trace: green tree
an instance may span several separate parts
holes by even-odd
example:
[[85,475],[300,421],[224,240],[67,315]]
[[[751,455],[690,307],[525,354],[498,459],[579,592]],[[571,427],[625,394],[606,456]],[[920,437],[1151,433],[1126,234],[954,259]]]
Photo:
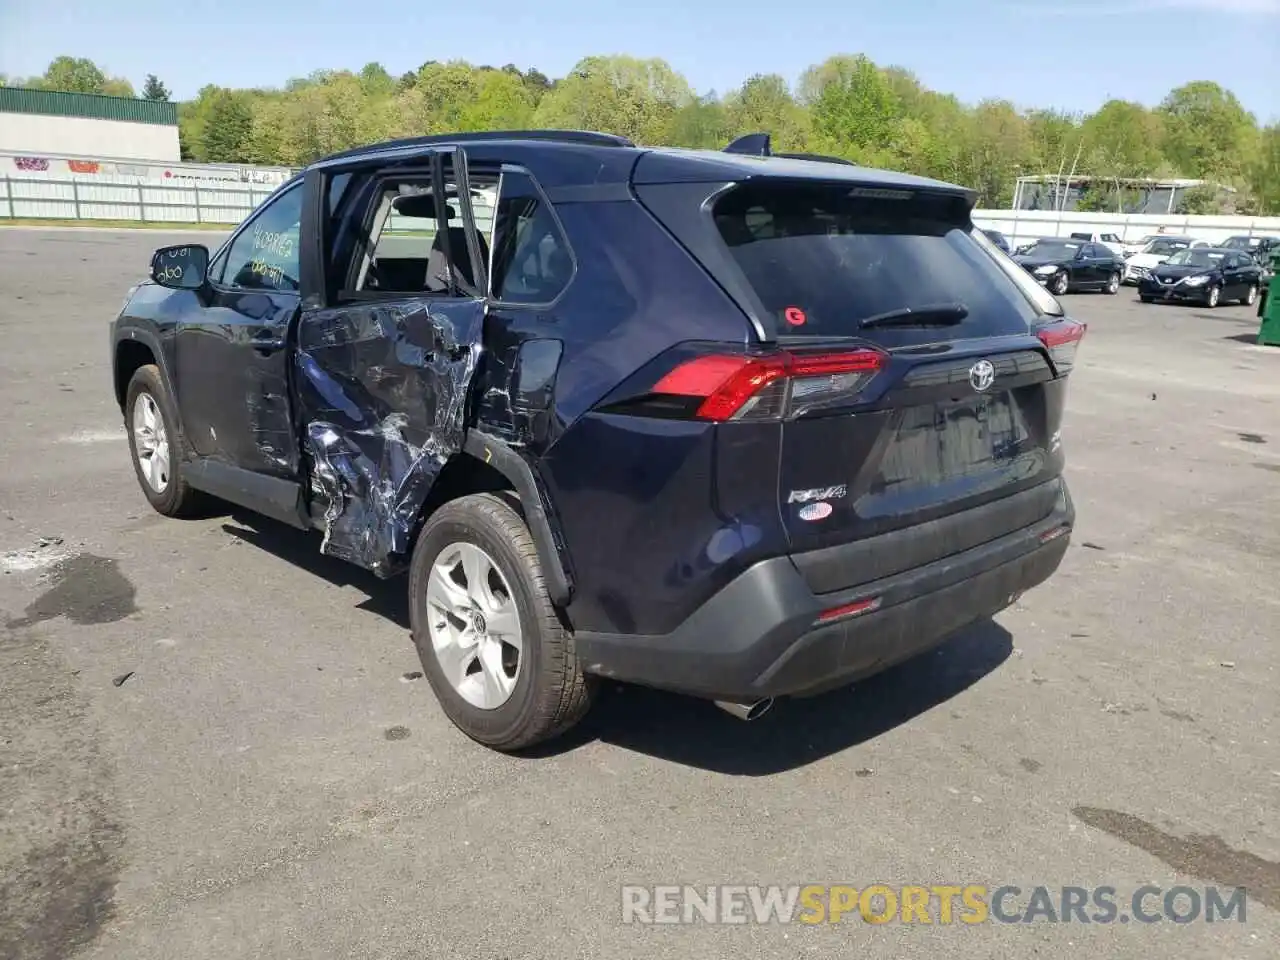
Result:
[[808,98],[815,130],[834,153],[872,165],[885,163],[893,137],[894,122],[901,116],[900,103],[889,80],[869,58],[860,55],[832,57],[802,77],[802,88]]
[[587,57],[578,63],[569,75],[547,92],[539,102],[534,121],[538,127],[593,129],[623,135],[641,144],[659,144],[665,142],[676,112],[695,98],[687,81],[664,61],[657,59],[644,60],[626,56]]
[[468,131],[524,129],[531,125],[535,107],[534,98],[525,84],[522,77],[505,71],[488,70],[480,73],[474,78],[474,94],[472,99],[464,104],[460,114],[458,129]]
[[1259,148],[1249,173],[1251,191],[1256,200],[1260,213],[1267,215],[1280,215],[1280,124],[1272,124],[1262,131],[1259,138]]
[[102,93],[107,80],[106,75],[97,65],[87,58],[76,58],[68,56],[59,56],[52,61],[38,82],[41,88],[53,91],[97,94]]
[[252,112],[243,91],[221,89],[212,96],[202,134],[202,146],[203,158],[208,162],[222,162],[226,163],[243,162],[252,127]]
[[1160,117],[1139,104],[1112,99],[1084,120],[1080,130],[1085,152],[1085,167],[1091,174],[1108,177],[1137,177],[1145,175],[1160,163],[1163,132]]
[[677,109],[670,122],[668,133],[669,142],[674,145],[693,148],[710,149],[721,149],[732,137],[730,121],[723,103],[713,94],[695,99]]
[[170,92],[166,86],[161,82],[155,74],[148,74],[145,81],[142,94],[143,99],[155,101],[168,101],[170,98]]
[[809,149],[811,134],[808,114],[794,99],[785,80],[778,74],[751,76],[740,89],[726,97],[725,110],[732,137],[761,132],[770,134],[774,149],[781,151],[803,151]]
[[1203,179],[1231,180],[1241,174],[1250,163],[1256,146],[1256,122],[1231,92],[1210,81],[1196,81],[1177,88],[1166,97],[1159,109],[1166,131],[1164,150],[1169,160],[1186,176]]

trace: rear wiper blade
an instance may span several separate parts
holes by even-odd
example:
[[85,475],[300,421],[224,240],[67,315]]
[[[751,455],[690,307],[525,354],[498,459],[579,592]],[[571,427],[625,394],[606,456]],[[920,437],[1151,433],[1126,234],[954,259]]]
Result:
[[862,319],[859,323],[860,328],[868,328],[882,326],[909,326],[913,325],[928,326],[942,326],[959,324],[970,312],[964,303],[952,302],[923,305],[888,311]]

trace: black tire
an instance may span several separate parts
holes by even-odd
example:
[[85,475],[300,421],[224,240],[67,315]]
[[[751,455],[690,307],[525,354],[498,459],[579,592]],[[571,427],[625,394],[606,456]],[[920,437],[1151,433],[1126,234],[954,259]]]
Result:
[[1140,294],[1139,297],[1142,303],[1151,304],[1154,300],[1154,298],[1150,296]]
[[1107,295],[1117,295],[1120,285],[1120,273],[1113,273],[1110,277],[1104,291]]
[[1221,290],[1217,285],[1211,285],[1206,292],[1205,307],[1212,309],[1219,305]]
[[[578,722],[590,707],[596,679],[582,673],[571,632],[566,630],[548,596],[534,541],[523,519],[512,504],[513,497],[488,493],[464,496],[439,507],[426,522],[413,551],[409,578],[411,631],[425,674],[444,712],[460,730],[476,741],[499,751],[519,750],[557,737]],[[459,541],[477,545],[491,557],[511,587],[523,634],[521,667],[509,699],[494,709],[481,709],[464,699],[447,679],[432,646],[428,623],[427,582],[433,564],[443,549]]]
[[[124,412],[125,424],[128,435],[131,458],[139,485],[148,502],[160,514],[171,517],[184,517],[198,515],[208,506],[209,500],[205,495],[189,486],[181,475],[180,466],[187,458],[174,403],[156,365],[148,364],[137,369],[128,384]],[[168,482],[163,491],[157,492],[144,477],[138,458],[137,441],[133,427],[133,412],[140,397],[145,394],[152,398],[163,420],[168,444]]]
[[1060,271],[1050,283],[1050,292],[1057,296],[1065,295],[1068,291],[1069,287],[1069,280],[1066,271]]

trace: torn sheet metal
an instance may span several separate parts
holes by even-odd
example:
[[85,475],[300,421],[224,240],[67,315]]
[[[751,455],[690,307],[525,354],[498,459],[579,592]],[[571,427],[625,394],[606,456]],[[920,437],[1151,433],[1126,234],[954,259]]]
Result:
[[468,391],[480,358],[484,308],[480,301],[433,303],[419,300],[368,303],[321,311],[303,317],[296,366],[305,462],[310,470],[312,502],[323,512],[323,552],[357,564],[384,576],[400,568],[422,505],[445,463],[463,447]]

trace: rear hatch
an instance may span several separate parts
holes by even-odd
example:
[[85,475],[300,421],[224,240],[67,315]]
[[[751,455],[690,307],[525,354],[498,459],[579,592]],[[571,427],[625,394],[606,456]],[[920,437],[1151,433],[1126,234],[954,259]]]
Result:
[[711,211],[725,260],[703,260],[757,321],[768,349],[756,363],[783,367],[731,415],[721,406],[726,438],[737,447],[743,431],[780,428],[778,463],[758,463],[758,470],[776,472],[776,502],[795,560],[817,593],[833,591],[922,565],[1028,526],[1050,514],[1059,498],[1063,462],[1059,439],[1065,377],[1084,327],[1062,318],[1055,302],[970,224],[970,199],[960,191],[882,190],[851,185],[760,179],[721,192]]

